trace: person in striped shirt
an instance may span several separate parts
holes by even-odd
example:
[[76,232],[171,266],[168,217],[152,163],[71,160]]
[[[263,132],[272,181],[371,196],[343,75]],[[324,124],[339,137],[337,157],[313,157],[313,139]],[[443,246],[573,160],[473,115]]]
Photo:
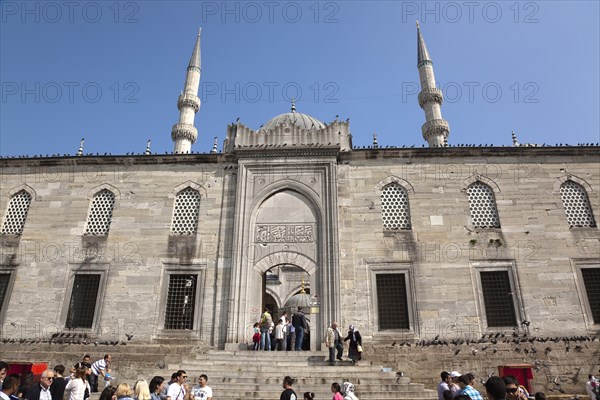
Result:
[[111,361],[111,354],[106,354],[103,359],[97,361],[93,363],[91,367],[90,384],[92,392],[98,392],[98,385],[99,375],[104,380],[106,372],[106,368],[110,365]]

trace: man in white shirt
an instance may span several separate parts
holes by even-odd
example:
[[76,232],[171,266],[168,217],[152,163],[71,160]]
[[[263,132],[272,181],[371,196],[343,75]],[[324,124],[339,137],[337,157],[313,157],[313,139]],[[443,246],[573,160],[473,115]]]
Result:
[[187,373],[183,370],[179,370],[177,373],[177,379],[172,383],[169,386],[167,394],[167,400],[183,400],[186,398],[187,388],[187,382],[186,384],[187,377]]
[[212,390],[207,384],[208,379],[207,375],[203,374],[199,376],[198,383],[200,383],[192,388],[192,394],[193,400],[212,400]]

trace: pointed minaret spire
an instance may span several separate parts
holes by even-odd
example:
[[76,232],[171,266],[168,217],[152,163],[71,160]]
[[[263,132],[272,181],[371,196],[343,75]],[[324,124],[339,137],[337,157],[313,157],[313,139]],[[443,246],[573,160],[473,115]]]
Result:
[[145,155],[151,155],[151,151],[150,148],[151,144],[151,140],[149,140],[148,139],[146,149],[145,151]]
[[199,28],[198,36],[194,48],[188,67],[195,67],[199,69],[201,68],[201,53],[200,49],[201,31],[202,28]]
[[422,128],[422,133],[424,138],[428,143],[430,147],[440,147],[447,146],[447,140],[449,133],[449,124],[442,118],[441,109],[441,105],[443,102],[443,95],[441,90],[436,87],[435,77],[433,68],[433,64],[423,38],[418,20],[416,24],[417,28],[418,63],[417,64],[420,78],[421,88],[418,98],[419,104],[425,113],[426,121]]
[[193,52],[188,65],[184,88],[178,99],[177,105],[180,112],[179,122],[173,125],[171,136],[174,143],[174,154],[183,154],[190,153],[192,144],[197,140],[197,130],[194,126],[195,115],[198,111],[201,103],[198,97],[198,92],[201,74],[201,51],[200,46],[201,32],[200,28]]
[[213,148],[212,147],[211,153],[217,153],[218,151],[218,137],[214,137]]
[[80,145],[76,155],[78,156],[82,156],[83,154],[83,150],[85,139],[86,138],[82,138],[80,141]]
[[420,30],[420,25],[417,19],[416,23],[417,29],[417,48],[418,54],[417,53],[418,68],[425,62],[432,63],[424,40]]

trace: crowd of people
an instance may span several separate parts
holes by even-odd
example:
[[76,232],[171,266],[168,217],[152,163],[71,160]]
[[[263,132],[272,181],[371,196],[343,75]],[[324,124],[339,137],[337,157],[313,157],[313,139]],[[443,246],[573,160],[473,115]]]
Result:
[[309,345],[309,323],[301,306],[290,318],[285,310],[275,325],[269,309],[265,308],[259,322],[255,323],[253,329],[253,350],[258,351],[299,351],[308,349]]
[[[189,387],[187,371],[179,370],[172,374],[168,383],[163,377],[154,376],[149,383],[143,379],[138,379],[132,387],[124,382],[115,387],[111,382],[114,378],[110,367],[112,359],[110,353],[92,364],[90,356],[86,355],[69,370],[69,375],[65,376],[65,365],[58,365],[41,373],[39,383],[34,383],[33,374],[30,370],[22,377],[18,374],[7,374],[10,365],[0,360],[0,400],[86,400],[92,392],[97,392],[102,389],[99,400],[212,400],[213,396],[212,390],[208,385],[208,377],[205,373],[198,377],[197,385]],[[474,388],[475,377],[473,373],[462,374],[457,371],[443,371],[440,376],[441,380],[437,387],[438,400],[483,400],[481,393]],[[547,400],[544,392],[538,392],[532,397],[514,376],[491,376],[484,384],[487,400]],[[343,339],[337,330],[337,323],[333,322],[326,332],[326,343],[329,350],[329,359],[331,363],[337,350],[337,359],[341,359],[343,348],[343,340],[350,340],[349,352],[351,360],[360,359],[362,340],[359,332],[351,325],[347,337]],[[339,383],[335,382],[331,384],[332,400],[358,400],[355,394],[355,386],[350,382]],[[294,382],[291,377],[285,376],[282,384],[284,389],[279,400],[299,400],[292,387]],[[586,389],[591,400],[600,400],[600,381],[590,374]],[[314,400],[316,395],[312,392],[304,392],[303,400]]]
[[[333,394],[332,400],[358,400],[354,392],[356,387],[350,382],[344,382],[341,386],[337,381],[331,384],[331,391]],[[282,383],[283,389],[284,389],[280,396],[280,400],[299,400],[293,388],[294,380],[289,376],[285,376]],[[303,400],[314,400],[316,397],[314,392],[305,392],[303,395]]]
[[[481,393],[474,388],[475,378],[474,373],[461,374],[457,371],[448,372],[444,370],[441,374],[441,381],[438,385],[438,400],[483,400]],[[538,392],[532,397],[524,386],[520,385],[517,379],[513,376],[508,375],[503,377],[491,376],[484,384],[486,391],[486,398],[489,400],[527,400],[533,398],[536,400],[546,400],[546,395],[542,392]]]
[[206,374],[199,375],[197,384],[189,388],[187,381],[188,377],[186,371],[180,370],[172,374],[171,380],[167,382],[163,377],[155,376],[148,382],[143,379],[138,379],[132,387],[124,381],[117,386],[112,385],[113,377],[110,366],[112,359],[110,354],[106,354],[103,358],[90,364],[90,356],[86,355],[70,369],[68,376],[64,376],[65,369],[64,365],[57,365],[52,369],[45,370],[41,373],[39,383],[33,383],[33,373],[29,372],[24,380],[19,374],[6,374],[9,367],[6,362],[0,361],[0,400],[86,400],[92,392],[101,392],[99,400],[212,400],[212,390],[208,385],[208,378]]

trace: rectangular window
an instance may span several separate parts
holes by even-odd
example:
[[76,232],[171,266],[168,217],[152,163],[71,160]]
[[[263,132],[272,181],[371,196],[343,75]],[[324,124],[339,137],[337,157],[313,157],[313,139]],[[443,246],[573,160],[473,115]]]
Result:
[[387,273],[383,274],[376,274],[377,305],[379,320],[379,330],[406,329],[410,329],[406,281],[405,274],[399,273]]
[[487,327],[497,327],[516,326],[517,322],[514,304],[513,290],[512,290],[508,271],[481,271],[480,274],[484,305],[487,322]]
[[193,329],[195,310],[197,279],[198,275],[186,274],[171,274],[169,277],[169,284],[167,298],[167,303],[165,317],[165,329],[189,330]]
[[92,328],[98,295],[101,274],[76,274],[74,280],[66,323],[66,328]]
[[7,300],[8,287],[9,285],[11,275],[8,273],[4,273],[0,274],[0,311],[4,309],[3,308],[5,304],[5,300]]
[[581,268],[581,272],[589,305],[592,316],[593,322],[595,324],[600,324],[600,268]]

